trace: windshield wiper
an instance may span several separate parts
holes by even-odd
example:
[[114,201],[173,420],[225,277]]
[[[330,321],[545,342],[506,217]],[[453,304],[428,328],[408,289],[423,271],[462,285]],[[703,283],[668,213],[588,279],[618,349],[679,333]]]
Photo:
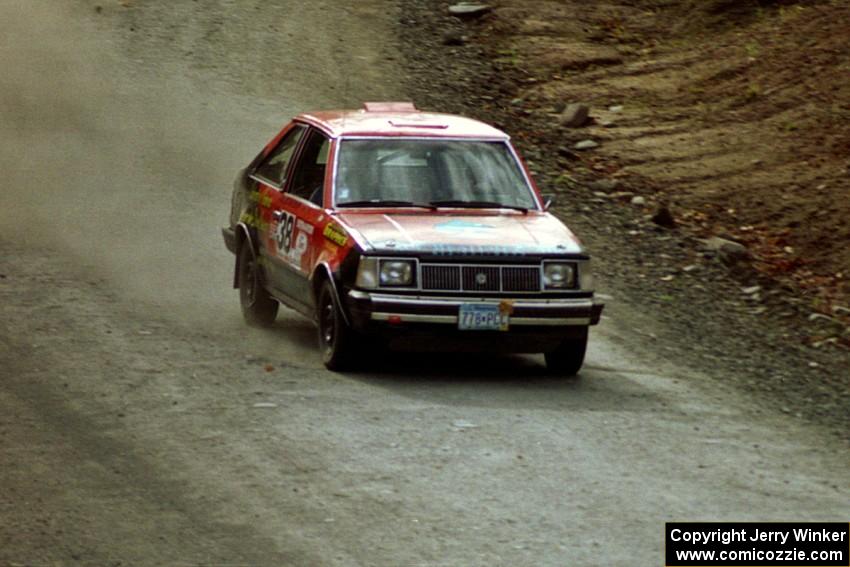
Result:
[[436,201],[430,201],[430,205],[437,207],[479,208],[503,208],[517,210],[527,214],[529,208],[520,206],[501,203],[493,201],[473,200],[438,200]]
[[410,201],[400,200],[391,200],[374,199],[370,200],[362,200],[337,203],[337,207],[361,207],[365,208],[370,207],[411,207],[432,209],[436,209],[436,206],[428,203],[418,203]]

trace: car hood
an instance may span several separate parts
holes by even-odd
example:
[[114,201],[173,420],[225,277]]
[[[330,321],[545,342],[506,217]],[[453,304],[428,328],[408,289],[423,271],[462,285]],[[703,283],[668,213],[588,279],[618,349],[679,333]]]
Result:
[[355,238],[368,248],[377,252],[396,253],[404,251],[443,254],[447,253],[496,254],[582,254],[584,250],[578,240],[566,226],[550,214],[537,212],[500,214],[484,213],[414,213],[406,212],[380,213],[363,211],[340,213],[337,218],[356,233]]

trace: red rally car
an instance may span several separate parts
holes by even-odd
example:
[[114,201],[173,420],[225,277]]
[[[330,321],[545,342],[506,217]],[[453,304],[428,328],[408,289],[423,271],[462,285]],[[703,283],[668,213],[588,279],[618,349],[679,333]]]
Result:
[[362,110],[309,112],[293,119],[236,178],[229,225],[222,230],[226,247],[236,255],[234,282],[247,323],[266,327],[274,322],[280,302],[316,321],[325,366],[343,370],[365,353],[370,344],[420,349],[545,353],[546,365],[554,374],[577,374],[584,360],[589,326],[598,323],[603,305],[594,299],[589,257],[571,231],[547,210],[551,201],[543,199],[506,133],[478,121],[451,115],[421,112],[409,103],[367,103]]

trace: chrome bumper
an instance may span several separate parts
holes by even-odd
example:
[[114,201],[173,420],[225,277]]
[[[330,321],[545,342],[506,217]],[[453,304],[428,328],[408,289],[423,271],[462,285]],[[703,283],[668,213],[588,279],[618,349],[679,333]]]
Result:
[[511,326],[586,326],[598,323],[603,306],[592,298],[530,298],[514,297],[500,298],[412,296],[405,296],[352,290],[348,292],[349,303],[362,319],[367,318],[373,321],[423,323],[457,325],[459,306],[464,303],[487,303],[500,304],[506,302],[510,304],[512,312],[510,319]]

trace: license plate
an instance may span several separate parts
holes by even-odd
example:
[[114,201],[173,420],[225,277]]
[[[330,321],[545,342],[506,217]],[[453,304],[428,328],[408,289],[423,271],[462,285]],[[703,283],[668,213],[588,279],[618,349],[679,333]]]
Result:
[[488,330],[507,331],[509,326],[509,314],[497,304],[471,303],[460,304],[458,323],[459,330]]

